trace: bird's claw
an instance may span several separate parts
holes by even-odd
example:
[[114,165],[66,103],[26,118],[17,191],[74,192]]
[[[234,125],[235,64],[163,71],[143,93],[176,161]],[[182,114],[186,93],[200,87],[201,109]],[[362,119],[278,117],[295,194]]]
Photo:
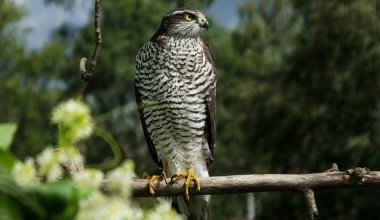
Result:
[[188,168],[190,169],[186,172],[178,172],[174,175],[171,178],[170,184],[171,182],[172,184],[174,179],[186,178],[185,185],[184,184],[185,190],[185,197],[188,202],[190,200],[189,191],[189,186],[191,182],[194,182],[195,187],[196,185],[196,190],[199,191],[200,191],[201,187],[200,188],[200,183],[197,177],[195,176],[193,168]]
[[153,175],[151,176],[146,172],[143,173],[143,178],[145,178],[149,180],[148,182],[148,186],[149,192],[152,196],[155,196],[155,190],[154,190],[156,182],[161,180],[163,179],[167,185],[168,183],[166,179],[167,176],[166,176],[165,172],[162,172],[161,175]]

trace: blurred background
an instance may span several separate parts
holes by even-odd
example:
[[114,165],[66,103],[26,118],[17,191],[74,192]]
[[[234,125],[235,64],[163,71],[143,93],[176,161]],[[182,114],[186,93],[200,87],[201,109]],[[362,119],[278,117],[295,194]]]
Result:
[[[97,124],[113,135],[121,147],[124,157],[135,160],[137,174],[147,171],[151,173],[159,172],[149,155],[136,110],[134,94],[134,61],[136,52],[155,32],[163,15],[175,7],[188,6],[203,10],[208,16],[212,27],[202,35],[209,43],[215,56],[218,76],[217,93],[217,142],[214,165],[211,169],[211,175],[249,174],[258,173],[300,173],[319,172],[330,168],[334,161],[342,171],[358,166],[380,170],[380,73],[380,0],[325,0],[315,1],[293,0],[241,0],[237,1],[209,0],[169,0],[153,1],[131,0],[101,1],[101,23],[103,42],[95,73],[86,90],[85,101],[90,105]],[[16,122],[19,126],[11,151],[20,159],[37,154],[47,145],[55,145],[56,129],[49,120],[52,108],[76,94],[80,81],[78,67],[81,56],[90,57],[94,46],[93,21],[93,0],[0,0],[0,122]],[[291,192],[272,192],[267,193],[220,195],[212,197],[211,218],[216,219],[307,219],[308,215],[302,196]],[[380,214],[380,190],[376,188],[333,190],[316,192],[316,198],[321,219],[377,219]],[[81,147],[81,151],[86,157],[89,164],[100,163],[112,159],[112,152],[108,146],[94,136]]]

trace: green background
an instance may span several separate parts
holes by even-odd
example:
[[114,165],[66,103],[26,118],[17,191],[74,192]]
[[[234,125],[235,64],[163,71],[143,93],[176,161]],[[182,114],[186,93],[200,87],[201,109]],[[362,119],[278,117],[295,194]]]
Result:
[[[212,27],[202,35],[209,43],[215,56],[217,71],[217,141],[214,164],[210,175],[222,175],[264,173],[300,173],[319,172],[330,168],[335,161],[342,171],[361,165],[379,171],[380,123],[380,0],[326,0],[314,1],[292,0],[247,0],[239,9],[239,24],[230,30],[217,23],[208,15]],[[94,38],[92,21],[76,35],[68,24],[60,27],[48,43],[40,50],[28,51],[20,37],[24,32],[16,24],[25,14],[24,10],[10,1],[0,0],[0,122],[16,122],[18,127],[11,150],[20,159],[39,153],[46,145],[53,144],[56,137],[56,127],[49,122],[52,107],[76,94],[79,84],[78,64],[81,57],[90,57],[94,46]],[[97,124],[113,135],[121,147],[124,157],[135,160],[138,175],[146,170],[151,173],[158,172],[150,156],[142,132],[134,101],[134,61],[137,51],[157,29],[162,16],[175,6],[190,6],[205,10],[213,1],[175,1],[107,0],[101,2],[101,23],[103,42],[95,74],[88,85],[84,101],[90,105]],[[331,190],[315,193],[321,219],[377,219],[380,213],[380,191],[375,188],[359,189]],[[304,219],[309,216],[301,195],[289,192],[254,193],[256,219]],[[241,219],[247,216],[247,194],[212,196],[211,215],[214,219]],[[81,145],[81,151],[87,158],[88,163],[93,164],[112,159],[113,155],[107,144],[94,137]],[[71,0],[51,0],[47,2],[70,8]]]

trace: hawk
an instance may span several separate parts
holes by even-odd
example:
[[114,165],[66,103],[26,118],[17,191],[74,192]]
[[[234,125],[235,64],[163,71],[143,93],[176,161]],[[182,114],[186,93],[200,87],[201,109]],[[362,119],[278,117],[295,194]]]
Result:
[[[178,178],[186,178],[185,189],[185,196],[173,197],[173,203],[181,213],[187,215],[189,219],[208,219],[208,203],[211,196],[205,195],[189,196],[188,189],[191,180],[197,185],[197,190],[201,190],[197,177],[209,177],[208,168],[212,165],[215,140],[215,121],[216,77],[213,56],[208,45],[199,35],[203,29],[208,29],[209,24],[204,14],[198,10],[189,8],[180,8],[171,11],[163,17],[160,25],[157,31],[148,42],[141,47],[136,57],[136,67],[135,90],[139,113],[146,141],[152,156],[157,165],[163,169],[163,173]],[[159,176],[153,176],[149,182],[150,192],[154,195],[153,181],[157,180]]]

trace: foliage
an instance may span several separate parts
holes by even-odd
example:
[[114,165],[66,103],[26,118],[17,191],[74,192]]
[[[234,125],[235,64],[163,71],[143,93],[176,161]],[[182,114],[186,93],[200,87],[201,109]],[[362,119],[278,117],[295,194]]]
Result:
[[17,128],[17,125],[14,123],[3,123],[5,124],[0,124],[0,150],[8,150],[8,149],[10,146],[15,132]]
[[[104,175],[102,171],[94,169],[83,169],[83,159],[78,150],[72,145],[65,145],[60,148],[47,148],[35,158],[28,158],[23,162],[15,159],[9,171],[0,168],[0,207],[1,219],[123,219],[180,219],[167,201],[160,201],[153,209],[145,211],[131,201],[131,189],[132,181],[135,176],[134,171],[134,165],[132,161],[127,161]],[[68,136],[64,131],[59,134],[60,140],[65,139],[64,143],[75,144],[79,136],[88,137],[89,133],[83,134],[83,120],[67,120],[71,118],[85,118],[91,121],[91,116],[87,106],[78,101],[70,100],[57,106],[51,119],[60,125],[64,122],[65,130],[71,131]],[[14,126],[4,126],[5,135],[2,136],[6,139],[11,139]],[[107,178],[109,194],[107,195],[100,191],[100,186],[105,180]],[[86,125],[92,130],[92,123]],[[66,172],[70,168],[70,175]]]
[[[211,175],[254,173],[293,173],[316,172],[328,169],[334,161],[343,169],[362,166],[378,169],[377,150],[380,140],[380,80],[378,72],[380,64],[380,30],[379,21],[380,9],[378,0],[326,1],[279,0],[246,0],[239,10],[239,25],[231,29],[227,29],[211,20],[211,29],[203,34],[213,50],[216,62],[218,78],[217,93],[217,119],[218,131],[214,165],[211,169]],[[121,146],[124,156],[135,161],[137,173],[158,171],[150,158],[141,129],[134,101],[134,58],[138,49],[156,31],[162,15],[172,8],[179,6],[192,6],[204,9],[213,1],[178,1],[174,0],[152,1],[129,0],[125,1],[101,1],[103,43],[95,75],[90,82],[84,99],[96,117],[93,121],[95,137],[82,141],[74,141],[89,163],[108,162],[116,154],[108,146]],[[17,37],[22,32],[13,24],[22,17],[22,11],[9,1],[0,0],[0,66],[0,121],[16,121],[18,126],[11,150],[19,159],[38,154],[47,143],[54,143],[56,129],[49,126],[51,109],[61,100],[74,95],[79,83],[77,72],[80,57],[89,56],[93,48],[94,35],[92,21],[77,34],[64,35],[66,26],[58,30],[56,37],[40,51],[27,52]],[[379,192],[372,189],[361,190],[316,192],[321,219],[377,219],[379,207],[377,200]],[[306,208],[301,197],[292,193],[255,193],[257,219],[307,219]],[[210,213],[214,219],[242,219],[247,213],[245,195],[212,196]],[[0,166],[9,172],[15,160],[12,153],[0,150]],[[89,172],[79,179],[102,179],[100,172]],[[30,169],[36,161],[25,159],[25,168]],[[70,4],[71,0],[46,0],[50,2]],[[17,213],[17,209],[7,203],[11,207],[4,212]],[[117,163],[113,163],[102,168],[110,169]],[[88,207],[95,205],[88,202]],[[144,203],[151,200],[142,199]]]
[[[380,165],[375,157],[379,143],[379,97],[380,80],[377,70],[379,66],[379,13],[376,2],[370,1],[280,1],[258,1],[248,3],[241,10],[242,26],[232,33],[231,41],[235,44],[238,60],[232,60],[220,69],[229,69],[228,76],[222,75],[218,87],[225,80],[229,84],[217,93],[222,95],[222,108],[218,120],[222,124],[218,131],[223,160],[216,160],[216,166],[226,166],[225,170],[231,170],[235,173],[265,172],[272,173],[294,173],[313,172],[325,170],[335,161],[344,169],[359,166],[366,166],[376,169]],[[317,194],[317,201],[322,219],[358,219],[364,215],[368,219],[376,219],[371,213],[375,213],[378,208],[375,201],[379,192],[366,193],[366,202],[348,199],[360,197],[366,190]],[[291,219],[303,219],[307,217],[301,197],[293,194],[270,193],[272,194],[257,194],[258,217],[265,219],[281,218],[283,212]],[[351,207],[350,204],[356,206],[355,210],[344,212],[342,207]],[[221,169],[220,174],[226,172]],[[242,150],[237,150],[238,145]]]
[[[90,111],[89,107],[85,105],[81,102],[77,100],[68,100],[70,101],[61,104],[56,107],[53,112],[52,117],[52,122],[59,125],[59,138],[60,136],[59,145],[61,147],[68,146],[72,146],[76,142],[82,139],[88,138],[91,134],[93,130],[93,122],[90,116]],[[76,126],[72,126],[75,122]]]
[[[52,108],[62,96],[64,85],[61,80],[57,76],[64,63],[64,54],[63,46],[56,43],[52,42],[47,45],[40,51],[31,51],[27,52],[22,42],[22,38],[26,30],[20,29],[17,23],[22,17],[23,13],[23,9],[16,5],[14,1],[6,0],[0,0],[0,46],[2,49],[0,55],[0,121],[13,121],[17,123],[18,127],[12,147],[12,151],[21,157],[36,154],[47,143],[51,143],[54,139],[54,129],[50,129],[46,126],[49,122],[49,115]],[[17,148],[14,146],[24,146]],[[37,130],[42,132],[34,132]]]

